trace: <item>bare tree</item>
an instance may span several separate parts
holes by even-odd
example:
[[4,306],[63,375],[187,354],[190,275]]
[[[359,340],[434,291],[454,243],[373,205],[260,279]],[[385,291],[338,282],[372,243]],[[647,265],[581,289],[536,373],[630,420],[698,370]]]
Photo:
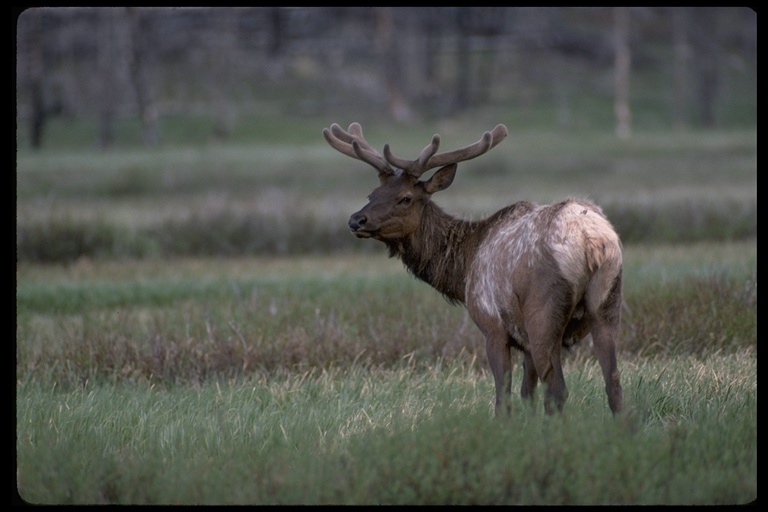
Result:
[[98,50],[98,59],[99,75],[101,79],[101,88],[99,100],[99,146],[103,148],[113,146],[115,134],[115,122],[119,82],[118,77],[120,58],[117,37],[118,11],[113,8],[106,8],[101,13],[101,19]]
[[614,108],[616,120],[615,133],[621,139],[628,139],[631,135],[631,111],[629,101],[631,58],[629,43],[629,7],[614,7],[614,37],[615,59]]
[[476,72],[472,73],[477,77],[475,84],[475,92],[471,101],[475,103],[484,103],[490,99],[495,79],[501,35],[505,32],[507,23],[506,18],[507,8],[499,7],[489,7],[474,11],[474,32],[484,40],[484,46],[478,54]]
[[236,54],[237,38],[237,33],[235,25],[236,18],[234,15],[240,8],[212,10],[206,36],[207,42],[206,48],[212,84],[210,90],[211,95],[210,100],[213,108],[214,128],[214,134],[221,139],[226,139],[231,135],[236,119],[236,109],[233,103],[233,87],[236,80],[237,58]]
[[456,37],[457,47],[456,79],[455,90],[454,110],[461,110],[466,108],[470,102],[471,57],[470,40],[471,7],[458,7],[456,10],[456,24],[458,28]]
[[393,118],[398,121],[409,121],[412,117],[412,112],[406,96],[401,87],[400,78],[402,74],[400,59],[400,51],[397,44],[398,39],[394,33],[394,19],[391,7],[378,7],[376,11],[376,45],[383,61],[382,71],[388,97],[389,111]]
[[688,41],[687,29],[688,7],[672,7],[672,37],[674,57],[674,77],[672,110],[673,114],[673,125],[678,128],[684,128],[687,124],[687,108],[689,84],[688,69],[688,64],[690,56],[690,47]]
[[151,146],[155,145],[159,142],[158,121],[158,114],[156,106],[153,100],[147,66],[145,48],[141,45],[142,35],[142,13],[138,8],[130,7],[125,10],[129,27],[128,33],[130,50],[129,61],[129,71],[136,97],[137,105],[142,128],[142,137],[145,144]]
[[43,32],[40,12],[36,10],[31,10],[23,13],[24,22],[19,24],[19,31],[18,36],[20,43],[19,48],[26,50],[18,55],[25,66],[18,65],[21,82],[26,85],[30,95],[30,118],[29,133],[31,146],[36,149],[41,147],[45,124],[48,116],[43,94],[44,61],[43,56]]
[[[19,15],[17,26],[17,48],[16,61],[17,85],[26,93],[29,122],[29,134],[30,144],[33,149],[39,149],[43,144],[45,128],[50,118],[60,114],[63,108],[60,96],[54,92],[51,82],[50,63],[52,57],[45,58],[46,35],[44,15],[44,11],[40,9],[29,9]],[[19,107],[19,94],[17,89],[17,110]]]
[[268,7],[268,23],[269,29],[267,47],[267,54],[270,59],[278,58],[283,52],[285,44],[284,38],[285,22],[285,16],[282,7]]
[[424,64],[423,69],[423,98],[430,107],[430,110],[435,110],[439,97],[439,80],[436,62],[436,56],[439,49],[439,42],[440,22],[433,16],[427,16],[421,15],[422,30],[424,35],[422,49],[424,54],[423,59]]
[[690,10],[692,18],[691,32],[695,56],[693,60],[696,77],[697,95],[697,106],[700,122],[703,126],[711,127],[716,125],[715,106],[719,84],[719,71],[718,67],[719,47],[716,18],[718,14],[718,7],[697,7]]
[[[576,99],[600,91],[602,71],[613,72],[614,127],[619,137],[630,136],[633,122],[630,98],[630,73],[646,64],[673,54],[668,90],[656,89],[653,99],[661,105],[673,101],[669,120],[679,127],[692,122],[715,125],[717,110],[741,84],[755,89],[756,16],[744,8],[680,8],[659,10],[611,8],[364,7],[322,8],[36,8],[24,13],[17,26],[17,103],[19,122],[27,127],[32,146],[40,147],[52,115],[97,119],[99,144],[106,146],[115,143],[117,116],[133,116],[141,122],[143,141],[156,144],[161,111],[201,113],[214,122],[216,135],[226,137],[234,127],[241,103],[248,108],[272,98],[253,98],[252,91],[270,91],[276,83],[329,92],[301,98],[301,108],[321,109],[323,100],[335,105],[374,99],[384,104],[394,120],[407,121],[422,111],[438,118],[488,101],[519,102],[521,116],[541,102],[558,106],[564,124],[577,121]],[[658,40],[659,27],[642,21],[650,13],[670,15],[671,40]],[[723,74],[723,65],[743,64],[745,73]],[[284,95],[273,100],[291,110],[299,104]],[[313,66],[326,60],[330,66]]]

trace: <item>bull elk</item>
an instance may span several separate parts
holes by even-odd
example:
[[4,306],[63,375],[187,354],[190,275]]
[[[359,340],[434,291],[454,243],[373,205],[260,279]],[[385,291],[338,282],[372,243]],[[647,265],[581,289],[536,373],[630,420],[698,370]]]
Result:
[[[485,337],[487,358],[495,381],[495,415],[510,414],[512,347],[524,352],[521,396],[533,403],[534,391],[540,379],[546,386],[544,406],[548,414],[562,410],[568,394],[561,366],[561,351],[592,333],[593,347],[602,370],[609,407],[614,414],[622,409],[622,392],[616,354],[622,299],[622,248],[620,239],[600,208],[590,201],[570,198],[547,206],[519,201],[479,221],[462,220],[449,215],[431,200],[432,194],[446,189],[454,179],[458,163],[481,156],[507,137],[507,129],[502,123],[483,135],[479,141],[460,149],[437,154],[441,138],[436,134],[414,161],[395,157],[386,143],[381,154],[365,140],[360,123],[352,123],[346,132],[336,123],[322,132],[331,147],[348,156],[362,161],[377,169],[380,185],[371,192],[368,204],[350,217],[348,227],[356,237],[377,239],[387,246],[390,257],[398,256],[411,274],[435,288],[454,304],[464,304],[470,316]],[[429,179],[420,180],[422,173],[439,167]]]

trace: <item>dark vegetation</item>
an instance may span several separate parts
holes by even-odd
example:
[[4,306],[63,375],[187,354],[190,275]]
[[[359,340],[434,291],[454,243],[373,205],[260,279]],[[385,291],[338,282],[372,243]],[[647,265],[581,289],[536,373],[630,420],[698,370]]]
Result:
[[[307,212],[301,212],[287,221],[265,214],[241,214],[233,212],[220,212],[213,215],[201,215],[182,220],[164,220],[157,225],[134,228],[111,224],[106,221],[93,222],[63,217],[18,224],[17,229],[17,257],[19,261],[42,263],[67,263],[82,258],[108,259],[157,257],[161,258],[266,255],[307,255],[343,251],[372,251],[377,248],[371,244],[363,246],[350,235],[343,219],[339,217],[333,225]],[[739,201],[727,201],[723,204],[697,204],[682,201],[670,204],[650,205],[642,209],[610,204],[603,208],[626,244],[691,243],[705,241],[736,241],[757,237],[757,218],[756,203],[746,205]]]
[[[19,347],[17,377],[23,380],[51,380],[65,387],[89,382],[135,381],[169,385],[194,383],[253,375],[313,372],[357,366],[373,369],[397,367],[405,361],[428,370],[438,360],[460,361],[479,370],[487,366],[482,338],[461,308],[450,306],[428,287],[404,275],[390,278],[347,278],[335,282],[309,278],[281,281],[243,279],[107,283],[25,286],[17,295]],[[668,356],[705,357],[710,354],[744,351],[756,346],[757,300],[756,276],[689,276],[675,286],[658,283],[638,290],[627,286],[620,347],[622,359]],[[570,360],[592,359],[588,340],[564,356]]]

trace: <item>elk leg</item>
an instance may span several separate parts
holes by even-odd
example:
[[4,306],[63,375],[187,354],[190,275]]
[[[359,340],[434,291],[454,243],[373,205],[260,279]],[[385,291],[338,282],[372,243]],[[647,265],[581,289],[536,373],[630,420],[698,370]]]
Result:
[[506,341],[505,337],[486,335],[486,349],[489,365],[494,377],[496,393],[495,408],[495,416],[505,415],[509,416],[511,413],[511,381],[512,365],[510,348]]
[[622,407],[622,390],[620,382],[620,373],[617,366],[616,341],[618,337],[619,327],[618,323],[615,324],[607,322],[604,318],[598,318],[593,321],[592,332],[594,351],[598,359],[602,371],[605,384],[605,389],[608,399],[610,409],[615,414],[621,411]]
[[[546,387],[544,406],[546,414],[562,411],[568,394],[563,374],[560,358],[560,342],[559,337],[548,339],[541,339],[537,342],[545,346],[540,346],[532,352],[533,359],[536,370]],[[553,340],[557,340],[556,344]]]
[[566,326],[562,339],[562,345],[569,347],[581,341],[589,332],[589,324],[583,319],[578,319],[572,318]]
[[545,384],[545,394],[544,407],[547,415],[562,410],[568,395],[560,359],[563,334],[568,320],[570,311],[564,311],[560,304],[568,301],[558,300],[554,297],[541,297],[535,296],[530,298],[530,302],[523,312],[531,360],[540,380]]
[[562,370],[560,357],[561,343],[564,325],[560,325],[559,330],[553,326],[560,323],[550,321],[557,316],[549,314],[544,311],[539,311],[544,316],[537,319],[532,315],[528,317],[527,327],[531,358],[537,374],[546,387],[544,407],[547,414],[562,410],[568,394]]
[[535,389],[538,383],[538,377],[531,353],[525,350],[524,354],[523,367],[524,373],[521,388],[521,397],[529,402],[532,407],[535,406]]
[[605,301],[596,311],[590,311],[590,325],[592,333],[594,351],[600,364],[604,379],[606,392],[610,409],[615,414],[621,411],[622,407],[623,397],[620,381],[620,374],[617,364],[616,346],[618,341],[620,330],[621,296],[621,277],[619,276],[615,281],[612,289]]

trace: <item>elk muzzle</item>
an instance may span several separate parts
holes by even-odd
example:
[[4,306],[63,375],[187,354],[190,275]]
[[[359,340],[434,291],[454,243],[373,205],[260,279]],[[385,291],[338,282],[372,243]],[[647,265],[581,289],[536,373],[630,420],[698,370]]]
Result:
[[366,229],[366,225],[368,222],[368,216],[361,210],[353,214],[352,214],[348,222],[348,226],[350,230],[353,234],[359,238],[368,238],[372,236],[372,233]]

